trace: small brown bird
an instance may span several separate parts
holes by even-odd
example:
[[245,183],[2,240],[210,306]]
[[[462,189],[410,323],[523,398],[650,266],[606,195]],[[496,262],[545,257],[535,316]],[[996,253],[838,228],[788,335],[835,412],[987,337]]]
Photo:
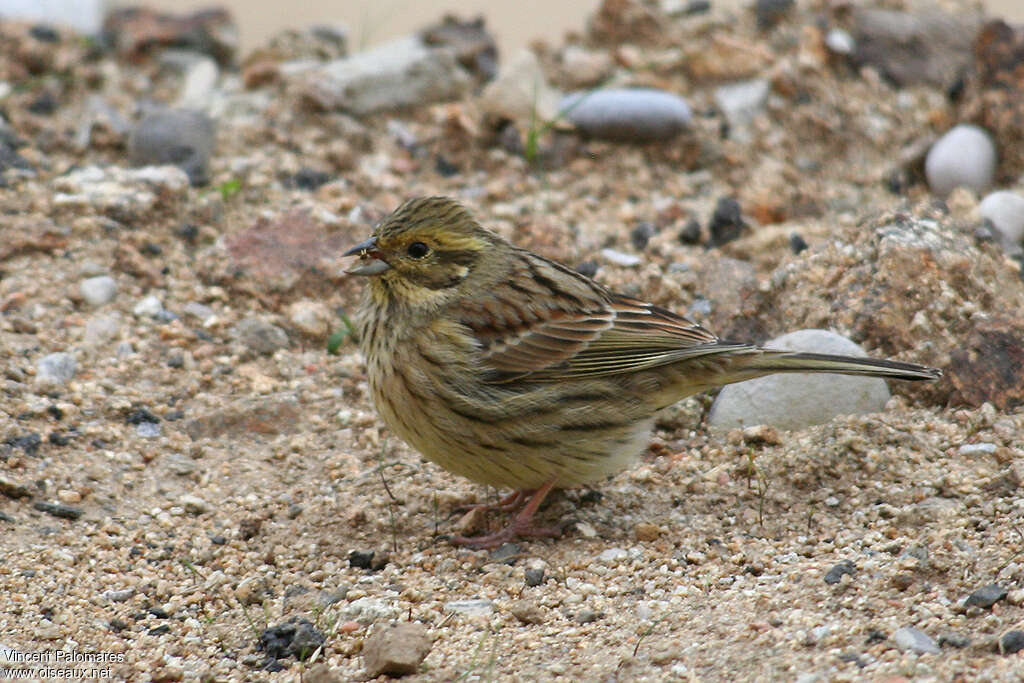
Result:
[[383,421],[425,457],[452,472],[481,483],[515,490],[500,506],[508,508],[529,500],[507,528],[491,535],[453,538],[455,544],[489,548],[520,536],[558,536],[558,530],[531,526],[532,516],[550,490],[596,482],[625,468],[647,448],[656,412],[690,395],[727,384],[779,372],[825,372],[930,381],[941,376],[939,370],[903,362],[762,349],[750,344],[722,340],[690,320],[654,305],[612,292],[570,268],[513,245],[476,222],[464,207],[448,197],[409,199],[377,226],[372,237],[344,254],[361,258],[348,272],[370,278],[357,323],[372,395]]

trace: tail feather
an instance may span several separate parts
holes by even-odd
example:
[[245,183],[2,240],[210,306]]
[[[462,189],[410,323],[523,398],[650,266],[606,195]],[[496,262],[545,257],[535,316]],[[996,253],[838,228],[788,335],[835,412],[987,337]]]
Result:
[[943,374],[940,370],[916,364],[889,360],[802,352],[780,351],[760,349],[760,353],[747,356],[741,367],[731,368],[745,373],[750,372],[754,376],[776,373],[831,373],[882,377],[913,381],[938,379]]

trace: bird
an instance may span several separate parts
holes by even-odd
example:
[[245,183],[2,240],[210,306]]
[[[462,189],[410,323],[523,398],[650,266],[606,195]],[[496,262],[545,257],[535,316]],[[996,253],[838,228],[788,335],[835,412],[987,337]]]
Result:
[[519,511],[505,528],[491,534],[449,537],[454,545],[488,549],[516,539],[559,536],[560,529],[534,525],[532,517],[551,490],[593,484],[625,469],[647,449],[658,412],[695,393],[773,373],[836,373],[908,380],[937,380],[939,369],[890,360],[765,349],[753,344],[721,339],[697,323],[657,305],[614,292],[573,269],[515,245],[480,224],[466,207],[448,196],[410,198],[377,224],[370,237],[342,254],[359,259],[346,272],[369,280],[354,320],[372,399],[384,424],[419,453],[446,470],[479,483],[513,490],[497,507]]

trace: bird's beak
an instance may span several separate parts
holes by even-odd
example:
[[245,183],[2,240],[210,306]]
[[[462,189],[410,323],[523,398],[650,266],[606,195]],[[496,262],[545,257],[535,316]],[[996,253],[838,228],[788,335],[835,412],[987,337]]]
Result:
[[359,255],[360,261],[354,266],[346,271],[349,274],[367,276],[378,275],[388,270],[391,266],[380,258],[380,253],[377,247],[376,236],[371,238],[353,247],[342,255],[349,256]]

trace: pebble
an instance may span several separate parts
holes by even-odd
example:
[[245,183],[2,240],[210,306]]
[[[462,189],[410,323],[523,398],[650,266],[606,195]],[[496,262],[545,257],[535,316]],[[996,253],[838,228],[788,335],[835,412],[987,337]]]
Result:
[[[206,110],[210,104],[220,75],[217,63],[211,58],[204,55],[193,59],[187,64],[180,93],[177,102],[182,111]],[[212,126],[212,121],[207,122]]]
[[647,247],[649,241],[657,232],[655,225],[648,221],[639,221],[631,231],[630,238],[633,245],[636,250],[641,251]]
[[124,602],[130,599],[134,595],[135,591],[131,588],[105,591],[100,595],[104,599],[113,602]]
[[544,614],[542,609],[535,603],[525,600],[517,600],[509,605],[508,610],[517,620],[524,624],[540,624],[544,622]]
[[514,120],[524,127],[556,120],[559,115],[559,96],[548,83],[538,59],[532,51],[523,49],[501,67],[497,77],[484,88],[479,99],[480,107],[484,114],[494,120]]
[[382,44],[375,49],[330,62],[309,74],[304,74],[303,94],[308,101],[321,109],[330,110],[338,109],[361,115],[457,99],[466,93],[472,85],[472,78],[457,62],[451,51],[430,49],[416,37],[406,37]]
[[392,619],[397,616],[397,611],[394,606],[384,599],[367,597],[362,597],[352,601],[341,610],[341,614],[344,620],[357,621],[362,624],[367,625]]
[[164,308],[160,298],[155,295],[149,295],[140,300],[133,308],[133,314],[137,317],[144,317],[157,318],[164,312]]
[[978,607],[987,609],[991,607],[997,602],[1007,597],[1008,593],[1007,589],[997,584],[990,584],[976,590],[964,599],[963,604],[963,608]]
[[183,308],[183,313],[197,318],[202,322],[204,326],[210,324],[216,317],[215,311],[210,307],[198,302],[188,302]]
[[529,568],[524,571],[524,582],[527,587],[536,587],[542,584],[545,579],[545,570],[542,568]]
[[57,491],[57,499],[62,503],[66,505],[74,505],[80,503],[82,499],[81,494],[74,490],[70,489],[61,489]]
[[83,340],[86,344],[92,345],[96,345],[108,342],[116,338],[120,334],[121,328],[121,320],[119,316],[115,315],[98,315],[89,319],[86,325]]
[[755,14],[757,21],[758,27],[763,30],[773,27],[778,23],[795,4],[795,0],[756,0],[755,7]]
[[940,635],[938,641],[939,646],[943,647],[947,646],[959,649],[963,648],[970,644],[970,638],[962,634],[952,633]]
[[320,302],[309,300],[300,300],[290,305],[288,309],[288,319],[302,334],[315,339],[325,338],[329,332],[331,313],[327,306]]
[[391,676],[402,676],[415,673],[430,651],[433,644],[426,627],[421,623],[405,623],[378,626],[365,640],[362,652],[368,678],[374,678],[383,674]]
[[598,556],[597,560],[604,564],[615,565],[628,559],[628,554],[626,550],[619,548],[610,548],[601,552]]
[[479,617],[486,616],[492,613],[494,609],[494,603],[490,600],[480,599],[470,600],[452,601],[445,603],[444,607],[446,611],[452,612],[472,617]]
[[271,354],[280,349],[286,348],[289,342],[288,337],[284,330],[258,317],[251,317],[241,321],[234,326],[231,331],[232,336],[256,353],[265,354]]
[[1013,191],[996,191],[985,196],[977,208],[982,218],[990,222],[1009,244],[1024,243],[1024,196]]
[[193,186],[205,184],[208,178],[208,166],[215,142],[215,122],[204,113],[193,109],[174,108],[155,111],[142,118],[133,129],[128,140],[128,154],[132,164],[139,166],[152,166],[173,165],[184,171]]
[[719,86],[714,92],[715,103],[724,116],[730,127],[729,137],[743,143],[750,142],[752,138],[750,127],[757,115],[763,111],[771,90],[771,83],[766,79],[758,78]]
[[830,585],[839,583],[844,575],[853,575],[857,569],[851,560],[845,560],[838,563],[828,570],[824,578],[825,583]]
[[317,629],[314,625],[304,618],[293,617],[286,622],[266,629],[260,636],[259,641],[261,650],[273,659],[280,659],[289,656],[293,656],[300,660],[304,660],[312,656],[317,649],[323,645],[326,639],[323,633]]
[[37,365],[36,383],[45,386],[63,386],[73,378],[77,369],[77,362],[72,354],[64,352],[58,352],[49,354],[40,359]]
[[611,264],[622,267],[635,267],[642,263],[642,259],[638,256],[626,253],[610,248],[605,248],[601,250],[602,257]]
[[962,444],[958,449],[958,455],[981,455],[994,453],[997,449],[996,443],[987,443]]
[[1004,655],[1016,654],[1024,649],[1024,631],[1018,630],[1011,630],[1003,635],[1000,639],[998,645],[999,652]]
[[592,623],[601,618],[601,614],[593,610],[584,608],[578,613],[575,618],[576,621],[581,624],[587,624]]
[[35,509],[51,515],[55,517],[72,520],[78,520],[82,515],[84,510],[67,505],[37,501],[32,505]]
[[913,627],[904,627],[899,629],[893,634],[892,639],[900,650],[914,652],[920,654],[936,654],[940,651],[938,646],[932,638],[918,629]]
[[989,134],[982,128],[969,124],[960,124],[951,129],[935,142],[929,150],[925,160],[925,174],[932,193],[945,199],[956,187],[966,187],[980,195],[990,187],[996,168],[996,148]]
[[[881,412],[890,396],[885,380],[880,378],[801,373],[772,375],[724,387],[715,400],[709,418],[709,425],[720,428],[734,428],[757,424],[768,424],[783,429],[797,429],[826,422],[839,415]],[[766,348],[790,350],[812,350],[816,352],[866,357],[862,349],[847,338],[827,330],[801,330],[786,334],[767,343]]]
[[608,50],[591,50],[575,45],[568,45],[563,50],[561,56],[562,68],[566,77],[573,86],[584,88],[597,85],[609,75],[615,64]]
[[197,496],[190,494],[185,494],[179,500],[179,504],[189,513],[195,515],[199,515],[203,514],[209,510],[209,504],[203,499]]
[[720,197],[716,203],[709,225],[710,238],[708,243],[714,247],[721,246],[736,239],[747,229],[748,225],[743,218],[741,206],[735,198],[729,197]]
[[559,108],[580,132],[592,138],[619,142],[642,143],[668,140],[674,137],[687,127],[691,119],[691,111],[686,101],[677,95],[665,91],[648,88],[612,89],[573,93],[563,97]]
[[116,281],[113,277],[106,275],[102,275],[83,280],[80,284],[80,292],[84,300],[91,306],[98,307],[108,303],[113,300],[117,293],[117,285]]

